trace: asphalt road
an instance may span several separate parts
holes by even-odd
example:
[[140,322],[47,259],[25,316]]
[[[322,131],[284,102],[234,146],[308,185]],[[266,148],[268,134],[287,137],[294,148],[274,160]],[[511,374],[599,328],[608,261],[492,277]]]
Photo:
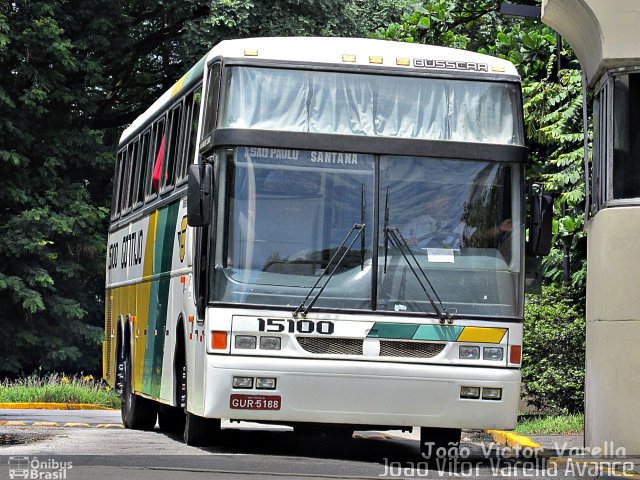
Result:
[[[147,432],[95,426],[119,423],[119,412],[99,411],[16,411],[0,410],[0,480],[27,474],[28,478],[105,479],[231,479],[235,480],[341,478],[347,479],[470,477],[493,477],[497,474],[511,478],[551,477],[592,478],[588,475],[580,476],[574,471],[566,476],[562,470],[553,475],[545,475],[546,459],[510,458],[510,452],[494,446],[479,432],[463,432],[466,457],[445,466],[440,462],[426,462],[420,457],[417,433],[387,432],[356,432],[353,438],[300,435],[285,427],[226,423],[216,446],[204,448],[186,446],[179,437],[156,430]],[[32,421],[33,422],[88,423],[94,426],[82,428],[31,426]],[[1,426],[6,421],[24,421],[28,426]]]

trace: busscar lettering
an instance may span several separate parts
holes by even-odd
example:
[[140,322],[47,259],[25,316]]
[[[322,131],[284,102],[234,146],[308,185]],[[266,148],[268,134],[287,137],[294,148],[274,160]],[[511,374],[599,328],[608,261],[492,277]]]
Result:
[[484,63],[461,61],[445,60],[423,59],[414,59],[414,66],[418,68],[437,69],[482,72],[489,72],[489,68],[488,64]]

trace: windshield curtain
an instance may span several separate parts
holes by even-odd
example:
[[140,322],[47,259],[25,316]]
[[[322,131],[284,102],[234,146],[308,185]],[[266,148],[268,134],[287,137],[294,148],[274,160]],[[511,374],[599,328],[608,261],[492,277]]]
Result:
[[[522,174],[520,166],[491,162],[388,156],[249,147],[240,147],[219,158],[220,194],[213,300],[232,303],[297,307],[311,290],[336,251],[345,257],[316,303],[316,308],[380,310],[434,314],[434,309],[404,257],[412,258],[426,274],[446,308],[461,314],[488,316],[522,316],[521,265],[523,236],[521,194]],[[401,248],[388,242],[385,249],[385,216],[388,229],[394,229],[403,240]],[[361,222],[364,204],[364,247],[353,226]],[[377,290],[372,291],[372,269],[377,267]],[[311,299],[328,278],[327,274],[312,293]],[[374,250],[373,238],[377,228],[379,242]]]
[[515,145],[523,145],[523,135],[517,115],[518,90],[515,85],[495,82],[329,72],[246,67],[231,67],[227,73],[226,99],[223,104],[220,128],[260,129],[352,135],[407,138]]

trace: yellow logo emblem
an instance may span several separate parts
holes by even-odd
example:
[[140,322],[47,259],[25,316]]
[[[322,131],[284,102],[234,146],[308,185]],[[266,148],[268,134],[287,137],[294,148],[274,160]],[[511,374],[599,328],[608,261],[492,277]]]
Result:
[[185,244],[186,240],[187,222],[187,216],[183,216],[181,223],[180,231],[177,232],[179,244],[179,257],[181,262],[183,262],[185,257]]

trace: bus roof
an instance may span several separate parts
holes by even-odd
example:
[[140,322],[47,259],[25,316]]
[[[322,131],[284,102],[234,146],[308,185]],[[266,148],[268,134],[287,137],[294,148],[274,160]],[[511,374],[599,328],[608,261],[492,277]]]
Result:
[[589,86],[593,88],[601,76],[607,69],[632,65],[640,65],[640,44],[637,40],[637,30],[640,23],[640,2],[636,0],[583,0],[568,2],[564,0],[544,0],[542,7],[542,21],[553,28],[566,39],[575,52],[586,74]]
[[510,76],[515,81],[519,80],[518,72],[511,62],[490,56],[458,49],[409,43],[370,39],[325,37],[265,37],[244,39],[226,40],[213,47],[208,53],[128,127],[121,136],[121,143],[134,133],[145,123],[165,107],[173,97],[192,84],[193,80],[202,77],[205,65],[217,58],[228,58],[291,62],[301,64],[356,65],[364,67],[376,67],[399,71],[411,69],[435,72],[444,72],[459,71],[477,73],[479,77]]

